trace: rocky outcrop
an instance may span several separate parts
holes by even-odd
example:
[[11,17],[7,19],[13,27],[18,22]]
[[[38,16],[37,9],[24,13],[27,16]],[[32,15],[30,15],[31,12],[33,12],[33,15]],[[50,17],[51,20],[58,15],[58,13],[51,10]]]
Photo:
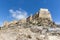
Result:
[[56,27],[58,26],[54,23],[56,22],[53,22],[50,12],[49,13],[48,9],[41,9],[34,15],[29,16],[27,19],[26,19],[28,23],[29,23],[41,26],[47,26],[52,27]]
[[[30,28],[18,28],[20,27],[16,28],[10,28],[2,30],[0,30],[0,40],[60,40],[60,35],[51,35],[51,33],[49,33],[43,28],[45,27],[40,26],[42,27],[36,26],[34,26]],[[44,34],[44,32],[45,32],[45,33]]]
[[13,21],[9,23],[10,22],[5,22],[3,26],[2,28],[1,26],[0,35],[0,40],[60,40],[60,29],[59,31],[60,28],[58,27],[57,26],[53,21],[51,17],[50,12],[49,13],[48,9],[40,9],[42,10],[38,10],[40,11],[38,12],[34,15],[32,15],[27,18],[22,20],[22,19],[18,21]]

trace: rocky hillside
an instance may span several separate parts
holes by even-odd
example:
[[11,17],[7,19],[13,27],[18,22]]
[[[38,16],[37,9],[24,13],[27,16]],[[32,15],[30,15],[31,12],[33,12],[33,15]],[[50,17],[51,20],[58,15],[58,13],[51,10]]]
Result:
[[[16,21],[9,23],[4,23],[3,27],[0,28],[0,40],[60,40],[60,27],[59,27],[52,21],[51,16],[49,13],[50,12],[46,9],[47,10],[44,9],[40,9],[42,10],[38,12],[41,12],[33,16],[29,17],[25,20],[21,21],[23,20],[20,20],[16,22]],[[45,15],[45,13],[46,13],[46,14]],[[39,17],[39,15],[40,15],[40,16]],[[48,15],[49,15],[49,16],[48,17]]]
[[60,33],[55,32],[54,34],[54,30],[52,34],[49,30],[49,28],[44,28],[43,26],[31,25],[33,26],[29,25],[29,27],[17,26],[12,27],[8,28],[4,28],[1,30],[0,31],[0,40],[60,40]]

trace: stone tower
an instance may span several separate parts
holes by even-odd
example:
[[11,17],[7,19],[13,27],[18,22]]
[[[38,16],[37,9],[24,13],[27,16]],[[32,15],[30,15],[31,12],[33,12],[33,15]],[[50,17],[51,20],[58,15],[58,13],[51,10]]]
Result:
[[52,21],[51,15],[49,11],[47,10],[49,9],[44,9],[42,7],[39,11],[39,17],[42,18],[47,18]]

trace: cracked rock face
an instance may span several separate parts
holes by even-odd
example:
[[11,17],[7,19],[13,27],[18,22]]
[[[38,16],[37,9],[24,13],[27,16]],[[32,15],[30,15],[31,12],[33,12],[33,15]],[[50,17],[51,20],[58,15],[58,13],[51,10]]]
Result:
[[60,36],[53,35],[49,35],[43,34],[32,32],[30,28],[23,28],[19,29],[11,29],[1,30],[0,33],[0,40],[60,40]]

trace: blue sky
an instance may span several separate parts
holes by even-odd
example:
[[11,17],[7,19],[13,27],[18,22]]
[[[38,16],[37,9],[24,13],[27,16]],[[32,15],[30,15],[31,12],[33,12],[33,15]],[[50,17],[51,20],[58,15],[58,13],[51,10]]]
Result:
[[21,19],[21,17],[24,18],[25,16],[25,18],[31,14],[33,14],[39,10],[41,8],[45,8],[49,9],[49,10],[51,13],[53,20],[54,21],[59,24],[60,22],[60,0],[0,0],[0,25],[5,21],[11,21],[17,19]]

